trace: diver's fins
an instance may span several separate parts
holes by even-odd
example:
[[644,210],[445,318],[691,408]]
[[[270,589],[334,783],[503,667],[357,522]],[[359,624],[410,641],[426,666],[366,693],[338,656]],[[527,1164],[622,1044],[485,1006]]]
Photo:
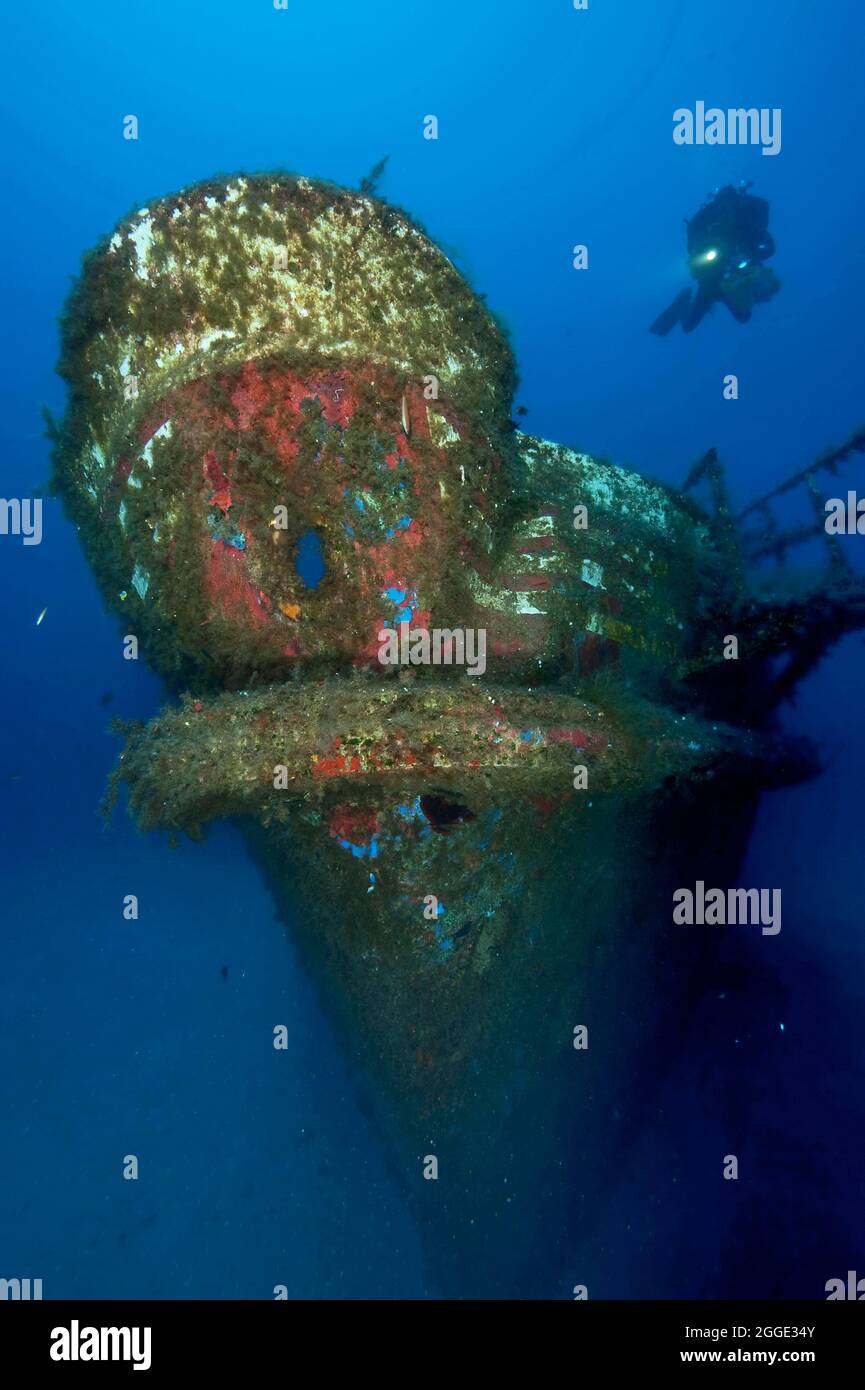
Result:
[[674,300],[667,309],[660,314],[650,327],[650,332],[659,336],[665,336],[682,320],[691,298],[691,289],[685,289]]
[[682,324],[683,332],[690,333],[697,327],[716,301],[715,294],[705,292],[705,288],[701,286],[695,295],[691,304],[687,306],[682,315]]

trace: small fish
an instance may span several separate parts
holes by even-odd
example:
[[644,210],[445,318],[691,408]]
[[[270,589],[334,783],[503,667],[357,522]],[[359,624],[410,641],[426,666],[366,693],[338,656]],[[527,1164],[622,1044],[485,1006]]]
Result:
[[114,692],[111,690],[107,690],[100,696],[100,705],[104,707],[108,706],[114,699]]
[[403,431],[407,438],[411,435],[411,423],[406,394],[404,391],[401,400],[401,422]]
[[223,981],[227,980],[229,972],[229,968],[227,964],[226,964],[221,967],[220,975]]
[[41,610],[41,611],[36,620],[36,627],[40,626],[48,611],[47,606]]

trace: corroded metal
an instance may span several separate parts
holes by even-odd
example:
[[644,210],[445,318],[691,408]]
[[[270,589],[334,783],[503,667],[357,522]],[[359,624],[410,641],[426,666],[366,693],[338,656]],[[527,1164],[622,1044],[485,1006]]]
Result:
[[[750,587],[715,453],[703,461],[713,509],[633,472],[516,431],[509,420],[514,367],[505,335],[447,258],[408,217],[373,198],[312,181],[265,175],[206,183],[148,205],[90,254],[65,316],[62,366],[71,401],[56,444],[56,481],[108,602],[180,700],[132,730],[115,774],[141,824],[197,833],[209,818],[236,814],[316,977],[427,1227],[441,1284],[447,1291],[506,1292],[535,1260],[539,1290],[568,1252],[557,1244],[576,1190],[602,1183],[610,1134],[600,1095],[633,1104],[638,1050],[662,1041],[685,1015],[696,948],[670,928],[670,891],[686,874],[732,880],[761,787],[810,773],[814,762],[774,732],[767,660],[808,628],[799,666],[865,615],[850,590],[775,602]],[[383,632],[484,630],[486,664],[473,675],[456,663],[385,668],[379,659]],[[590,1022],[601,1042],[602,1070],[573,1072],[572,1028]],[[307,585],[294,560],[308,533],[317,535],[327,570],[318,586]],[[747,640],[732,684],[722,645],[738,621]],[[419,1163],[428,1152],[439,1157],[448,1182],[423,1184]],[[812,615],[833,617],[822,638]],[[748,681],[762,698],[742,701]]]

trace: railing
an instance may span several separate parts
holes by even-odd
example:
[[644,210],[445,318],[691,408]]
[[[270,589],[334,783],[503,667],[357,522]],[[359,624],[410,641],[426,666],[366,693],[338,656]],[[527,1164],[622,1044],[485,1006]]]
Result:
[[726,562],[729,574],[737,589],[741,588],[743,573],[743,558],[738,531],[732,516],[723,468],[716,450],[712,447],[692,468],[681,487],[684,492],[693,491],[704,480],[708,484],[714,510],[709,519],[710,528],[716,547]]
[[[825,498],[818,482],[819,474],[837,475],[839,466],[854,454],[865,453],[865,428],[853,432],[842,445],[827,450],[810,465],[792,476],[752,502],[733,519],[738,527],[749,517],[758,516],[763,519],[760,528],[742,532],[741,544],[745,564],[752,565],[766,558],[773,558],[783,565],[788,550],[822,535],[827,546],[831,573],[835,579],[845,581],[851,578],[850,568],[837,537],[827,532]],[[772,503],[778,498],[797,489],[806,488],[814,515],[814,522],[807,522],[781,529],[772,509]]]
[[[708,485],[713,505],[707,521],[715,545],[738,584],[737,598],[727,608],[720,590],[717,597],[721,611],[729,612],[730,631],[736,631],[752,658],[786,654],[788,663],[775,678],[760,686],[756,697],[767,711],[792,694],[797,684],[814,668],[828,647],[847,633],[865,628],[865,580],[852,571],[837,536],[826,531],[826,502],[819,482],[821,475],[837,475],[840,465],[855,454],[865,453],[865,427],[852,433],[844,443],[823,453],[811,464],[763,494],[734,516],[730,509],[722,465],[714,448],[706,453],[691,470],[681,489],[689,493],[701,483]],[[782,599],[776,595],[760,597],[747,582],[746,572],[763,559],[773,558],[783,566],[789,549],[823,536],[828,551],[829,571],[818,583]],[[815,519],[782,528],[772,507],[778,498],[801,488],[805,489]],[[682,667],[682,674],[697,675],[722,664],[718,651],[693,658]],[[748,528],[746,523],[754,517],[760,524]]]

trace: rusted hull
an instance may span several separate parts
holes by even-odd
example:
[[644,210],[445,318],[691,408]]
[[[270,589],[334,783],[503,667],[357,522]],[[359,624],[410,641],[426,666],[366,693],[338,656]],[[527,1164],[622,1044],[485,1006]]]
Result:
[[[150,662],[180,700],[128,734],[112,787],[126,783],[139,825],[197,834],[211,817],[238,815],[327,1001],[427,1237],[438,1292],[472,1295],[560,1294],[588,1277],[581,1263],[603,1185],[687,1019],[713,935],[672,926],[672,890],[697,879],[734,883],[759,787],[805,774],[808,761],[772,742],[768,663],[795,636],[788,686],[826,644],[819,601],[786,606],[752,597],[717,458],[708,454],[688,483],[710,482],[714,516],[685,495],[593,457],[520,433],[510,418],[515,368],[506,335],[450,262],[410,218],[372,197],[297,177],[236,176],[180,191],[126,219],[87,260],[64,317],[62,372],[70,387],[69,411],[57,433],[56,482],[127,643]],[[862,620],[862,596],[848,583],[831,596],[834,635]],[[308,584],[296,557],[311,532],[322,550],[324,578]],[[380,660],[397,632],[422,641],[413,654]],[[438,661],[422,654],[429,631],[442,633]],[[729,661],[728,635],[740,633],[742,653]]]
[[[726,795],[666,796],[644,805],[602,797],[551,816],[504,803],[499,840],[483,823],[463,824],[415,866],[414,898],[436,888],[447,913],[449,902],[469,903],[474,916],[454,940],[423,921],[420,900],[409,904],[403,918],[368,905],[368,862],[351,858],[334,839],[294,828],[248,829],[248,839],[293,937],[318,984],[395,1171],[417,1217],[429,1260],[430,1292],[447,1297],[570,1297],[574,1283],[592,1283],[588,1247],[603,1234],[602,1201],[686,1032],[716,948],[712,934],[671,925],[671,892],[698,874],[716,882],[734,882],[750,826],[754,796],[731,786]],[[574,1048],[576,1027],[586,1027],[587,1047]],[[430,1156],[437,1160],[437,1177],[427,1176]]]

